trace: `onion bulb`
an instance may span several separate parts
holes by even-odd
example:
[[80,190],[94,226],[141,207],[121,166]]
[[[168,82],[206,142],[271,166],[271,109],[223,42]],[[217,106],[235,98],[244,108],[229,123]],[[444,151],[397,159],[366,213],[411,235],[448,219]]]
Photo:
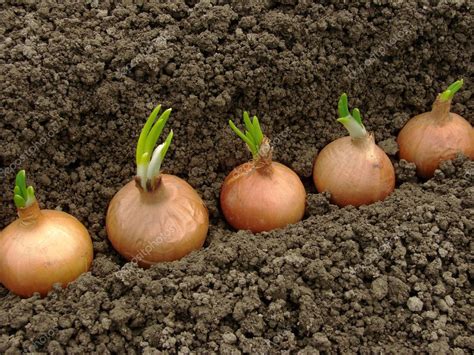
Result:
[[21,170],[17,175],[14,193],[14,200],[18,210],[19,218],[4,229],[0,236],[0,282],[12,292],[23,297],[31,297],[36,291],[42,296],[46,296],[56,282],[64,287],[76,279],[83,273],[88,271],[91,265],[93,257],[93,248],[91,239],[87,230],[76,218],[64,212],[53,210],[41,210],[35,197],[33,187],[26,188],[25,171]]
[[355,206],[366,205],[385,199],[395,188],[395,175],[394,168],[390,160],[383,150],[375,144],[374,136],[367,132],[362,122],[359,110],[355,108],[351,115],[348,108],[347,95],[343,94],[339,101],[339,120],[349,132],[350,136],[340,138],[327,145],[317,156],[313,170],[313,179],[318,192],[329,192],[331,196],[331,201],[339,206],[351,205]]
[[247,112],[244,112],[244,120],[247,130],[245,135],[229,120],[229,124],[234,131],[247,145],[253,155],[253,160],[237,167],[227,176],[222,186],[220,197],[221,208],[228,223],[236,229],[249,230],[255,233],[284,227],[289,224],[296,223],[302,219],[305,211],[306,195],[305,189],[298,175],[286,166],[277,162],[272,161],[272,151],[268,139],[264,137],[259,124],[258,118],[254,116],[251,122]]
[[431,111],[416,116],[409,120],[400,132],[397,139],[399,147],[399,157],[415,164],[417,169],[417,172],[421,177],[428,178],[432,177],[442,161],[453,159],[457,153],[462,153],[471,159],[474,159],[474,130],[470,123],[458,114],[450,112],[452,98],[457,91],[462,87],[464,81],[460,80],[449,86],[447,90],[437,96]]
[[115,249],[126,259],[135,262],[143,267],[148,267],[155,263],[176,260],[203,246],[208,231],[209,223],[208,211],[199,195],[188,183],[178,177],[161,173],[160,168],[173,137],[173,131],[170,132],[164,143],[154,148],[169,117],[171,109],[167,110],[157,119],[161,106],[157,106],[150,115],[140,135],[136,151],[137,173],[135,179],[124,186],[113,198],[108,209],[106,219],[106,227],[109,240]]

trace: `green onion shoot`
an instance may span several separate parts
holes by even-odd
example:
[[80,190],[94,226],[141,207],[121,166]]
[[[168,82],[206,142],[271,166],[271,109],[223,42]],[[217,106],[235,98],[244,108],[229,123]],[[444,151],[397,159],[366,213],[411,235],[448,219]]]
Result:
[[32,186],[26,186],[26,174],[25,170],[20,170],[17,174],[15,182],[14,193],[14,202],[17,208],[20,209],[28,208],[36,201],[34,189]]
[[348,106],[348,101],[347,94],[343,93],[340,98],[338,104],[338,109],[339,117],[337,121],[343,124],[348,131],[350,135],[353,139],[358,139],[367,137],[367,132],[363,124],[359,109],[358,108],[354,108],[351,115]]
[[152,185],[152,181],[159,177],[160,169],[170,145],[173,137],[173,130],[171,130],[163,143],[154,148],[159,139],[162,132],[171,113],[171,107],[163,112],[157,120],[157,117],[161,110],[161,105],[158,105],[152,112],[146,122],[140,134],[136,150],[136,155],[137,175],[140,181],[141,187],[145,190]]
[[247,145],[254,158],[257,159],[259,155],[260,150],[264,137],[260,126],[259,121],[257,116],[253,116],[252,121],[250,118],[248,112],[244,111],[243,115],[245,127],[245,134],[238,128],[236,126],[232,120],[229,120],[229,124],[231,128]]

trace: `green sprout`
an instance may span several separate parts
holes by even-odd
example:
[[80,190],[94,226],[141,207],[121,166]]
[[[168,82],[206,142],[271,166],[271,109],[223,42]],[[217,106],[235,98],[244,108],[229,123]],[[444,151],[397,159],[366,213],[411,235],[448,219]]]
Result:
[[14,202],[17,208],[21,209],[29,207],[36,201],[34,189],[32,186],[26,186],[26,173],[24,169],[18,172],[16,178],[14,192]]
[[253,116],[252,121],[250,118],[248,112],[244,111],[243,116],[246,129],[245,134],[239,129],[235,125],[232,120],[229,120],[229,124],[232,130],[246,143],[255,160],[258,157],[259,151],[264,137],[260,126],[259,121],[257,116]]
[[147,182],[151,181],[159,175],[161,166],[173,138],[173,131],[171,130],[166,139],[165,142],[159,145],[155,148],[157,142],[171,113],[171,107],[163,112],[157,120],[157,117],[161,109],[161,105],[157,105],[148,118],[140,134],[136,150],[137,175],[140,179],[141,185],[144,189],[147,189]]
[[360,112],[358,108],[354,108],[351,115],[348,106],[348,101],[347,94],[343,93],[340,98],[338,104],[338,110],[340,118],[337,119],[338,122],[342,123],[349,133],[351,137],[355,139],[367,137],[367,132],[363,124]]
[[445,91],[440,94],[439,99],[444,102],[450,100],[451,100],[454,95],[463,85],[463,79],[461,79],[451,84]]

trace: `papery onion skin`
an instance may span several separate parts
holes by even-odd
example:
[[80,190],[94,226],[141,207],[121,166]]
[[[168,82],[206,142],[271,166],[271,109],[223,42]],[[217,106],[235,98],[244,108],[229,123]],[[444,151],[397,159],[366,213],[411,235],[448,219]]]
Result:
[[417,172],[419,176],[426,178],[432,177],[442,161],[453,159],[460,152],[471,159],[474,159],[474,130],[470,123],[458,114],[454,113],[449,113],[448,119],[440,119],[430,111],[411,118],[400,132],[397,140],[399,147],[399,157],[415,164],[417,168]]
[[161,174],[159,185],[154,191],[147,191],[138,187],[135,181],[129,182],[115,195],[109,206],[106,219],[106,226],[108,237],[115,249],[129,261],[133,261],[143,267],[148,267],[156,263],[161,262],[178,260],[193,251],[201,248],[205,242],[209,225],[208,211],[199,195],[187,182],[173,175]]
[[3,285],[12,292],[23,297],[31,297],[36,291],[42,296],[46,296],[55,283],[59,283],[64,287],[89,269],[92,263],[93,255],[93,248],[91,239],[87,230],[76,218],[64,212],[53,210],[40,210],[36,201],[32,206],[26,208],[18,213],[24,217],[16,220],[4,229],[0,235],[0,279]]
[[356,206],[366,205],[383,200],[395,189],[395,174],[393,166],[390,160],[383,150],[374,143],[373,135],[366,138],[354,139],[348,136],[337,139],[326,146],[317,156],[313,170],[313,179],[316,187],[319,192],[329,191],[331,195],[331,201],[341,207],[349,205]]
[[281,228],[300,221],[304,216],[306,200],[306,191],[298,175],[284,165],[277,162],[271,162],[269,166],[257,169],[253,161],[239,166],[230,173],[223,183],[220,198],[221,208],[228,223],[236,229],[249,230],[255,233]]

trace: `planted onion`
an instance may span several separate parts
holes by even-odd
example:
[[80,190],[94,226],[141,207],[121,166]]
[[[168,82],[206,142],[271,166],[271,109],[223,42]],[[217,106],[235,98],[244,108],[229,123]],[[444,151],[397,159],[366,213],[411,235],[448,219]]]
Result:
[[458,114],[450,112],[452,98],[457,91],[462,87],[464,81],[460,80],[449,86],[447,90],[437,96],[431,111],[416,116],[409,120],[398,135],[399,153],[400,158],[412,162],[416,165],[418,175],[427,178],[432,177],[442,161],[453,159],[458,153],[462,153],[471,159],[474,159],[474,130],[470,123]]
[[180,259],[192,251],[201,248],[205,241],[209,224],[208,212],[202,200],[194,189],[182,179],[172,175],[162,174],[160,170],[164,158],[173,138],[173,130],[169,133],[164,143],[154,148],[171,113],[171,109],[167,110],[156,120],[162,106],[157,106],[151,114],[141,132],[138,142],[136,152],[137,175],[134,179],[123,187],[113,198],[108,209],[106,220],[106,226],[108,237],[115,249],[128,260],[136,262],[143,267],[147,267],[155,263]]
[[304,214],[305,208],[306,193],[303,185],[297,174],[287,167],[279,163],[272,161],[272,149],[268,139],[264,137],[259,124],[258,118],[254,116],[252,122],[247,112],[244,112],[244,120],[247,131],[243,134],[230,120],[229,123],[234,132],[246,143],[253,156],[253,160],[237,167],[227,176],[222,186],[220,201],[223,213],[228,223],[236,229],[249,230],[255,233],[283,227],[301,220]]
[[365,205],[385,199],[393,190],[395,185],[395,175],[393,166],[390,160],[383,150],[376,145],[373,135],[367,132],[362,122],[359,110],[355,108],[350,115],[346,94],[342,94],[338,106],[340,118],[337,120],[342,123],[349,132],[350,136],[340,138],[327,145],[319,154],[316,159],[313,170],[313,177],[316,187],[319,192],[329,191],[331,195],[331,201],[340,206],[352,205],[356,206]]
[[23,297],[30,297],[36,292],[44,296],[50,291],[55,283],[59,283],[64,287],[90,268],[93,257],[92,241],[86,228],[74,217],[64,212],[53,210],[40,210],[32,186],[26,187],[26,181],[25,171],[23,170],[17,174],[14,192],[14,201],[18,210],[19,218],[4,229],[0,236],[0,282],[12,292]]

